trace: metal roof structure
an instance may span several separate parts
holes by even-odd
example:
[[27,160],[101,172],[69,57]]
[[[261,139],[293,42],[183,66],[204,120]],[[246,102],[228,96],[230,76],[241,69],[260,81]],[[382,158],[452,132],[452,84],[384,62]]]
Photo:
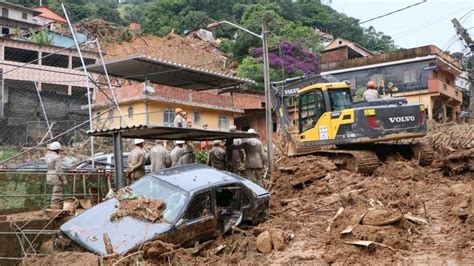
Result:
[[[243,84],[254,84],[255,81],[241,78],[196,67],[190,66],[156,58],[140,55],[110,61],[105,63],[108,74],[119,78],[133,80],[141,82],[149,81],[154,83],[183,88],[197,90],[221,89],[225,88],[234,87]],[[103,64],[96,64],[87,66],[88,71],[99,74],[104,74]]]
[[151,126],[142,125],[138,126],[135,126],[112,129],[98,130],[92,132],[88,132],[88,135],[100,137],[111,137],[117,133],[121,133],[122,138],[136,138],[149,139],[172,140],[182,140],[197,141],[210,140],[223,139],[246,138],[258,137],[258,134],[254,134],[245,132],[230,132],[210,130],[191,128],[183,128],[159,126]]

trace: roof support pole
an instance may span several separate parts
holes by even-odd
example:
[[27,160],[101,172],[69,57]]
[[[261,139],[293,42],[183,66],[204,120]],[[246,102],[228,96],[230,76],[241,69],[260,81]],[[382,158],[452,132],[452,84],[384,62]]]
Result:
[[124,187],[124,172],[123,165],[122,136],[121,132],[117,132],[113,134],[114,158],[115,170],[115,182],[117,190]]
[[233,157],[233,144],[234,140],[231,138],[227,138],[225,143],[226,153],[226,167],[227,171],[232,172],[234,172]]

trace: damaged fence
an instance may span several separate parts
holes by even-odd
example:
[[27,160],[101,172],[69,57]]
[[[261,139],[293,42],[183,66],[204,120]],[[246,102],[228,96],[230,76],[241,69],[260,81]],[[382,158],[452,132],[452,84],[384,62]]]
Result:
[[[40,210],[49,204],[52,192],[50,187],[46,182],[46,172],[20,170],[18,171],[6,170],[0,172],[0,186],[4,188],[0,194],[0,214],[6,214],[19,212]],[[108,176],[111,180],[112,187],[114,183],[112,176],[113,172],[106,172],[92,171],[90,172],[72,172],[64,173],[68,184],[64,187],[64,197],[74,197],[80,199],[90,200],[92,204],[96,204],[102,201],[109,190],[107,180]]]

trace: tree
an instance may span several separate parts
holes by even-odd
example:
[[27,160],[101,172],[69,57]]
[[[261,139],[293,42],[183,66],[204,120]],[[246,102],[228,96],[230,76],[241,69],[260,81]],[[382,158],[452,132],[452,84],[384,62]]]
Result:
[[[291,77],[300,76],[304,74],[310,75],[315,74],[320,72],[320,66],[316,56],[313,52],[303,48],[303,46],[297,43],[293,43],[285,40],[276,45],[269,48],[269,54],[270,76],[271,80],[280,80]],[[263,89],[263,67],[262,60],[263,48],[256,48],[251,51],[252,57],[245,57],[237,69],[240,76],[254,80],[257,82],[256,89]]]
[[392,38],[391,37],[386,35],[381,32],[377,32],[374,27],[370,26],[369,28],[364,30],[363,42],[359,43],[368,49],[374,51],[392,51],[396,49],[396,47]]
[[142,28],[144,33],[149,33],[154,34],[160,36],[164,36],[168,34],[173,30],[178,28],[179,26],[180,19],[178,15],[181,11],[186,8],[186,0],[161,0],[155,2],[155,4],[146,11],[144,16]]
[[191,30],[193,31],[202,28],[206,28],[207,25],[213,21],[209,18],[205,12],[201,11],[190,10],[179,22],[179,27],[185,30]]

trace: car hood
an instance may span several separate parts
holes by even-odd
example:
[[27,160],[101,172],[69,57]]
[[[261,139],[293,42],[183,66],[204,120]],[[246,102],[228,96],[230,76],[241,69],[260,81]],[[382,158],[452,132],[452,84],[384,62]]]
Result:
[[142,243],[153,239],[163,233],[167,232],[171,228],[171,224],[165,223],[153,223],[140,220],[130,217],[125,217],[117,221],[111,222],[110,217],[117,209],[118,200],[114,198],[99,204],[87,210],[83,213],[63,224],[60,228],[62,232],[75,242],[86,249],[100,255],[107,255],[104,239],[104,234],[107,233],[115,253],[122,254],[126,253]]

